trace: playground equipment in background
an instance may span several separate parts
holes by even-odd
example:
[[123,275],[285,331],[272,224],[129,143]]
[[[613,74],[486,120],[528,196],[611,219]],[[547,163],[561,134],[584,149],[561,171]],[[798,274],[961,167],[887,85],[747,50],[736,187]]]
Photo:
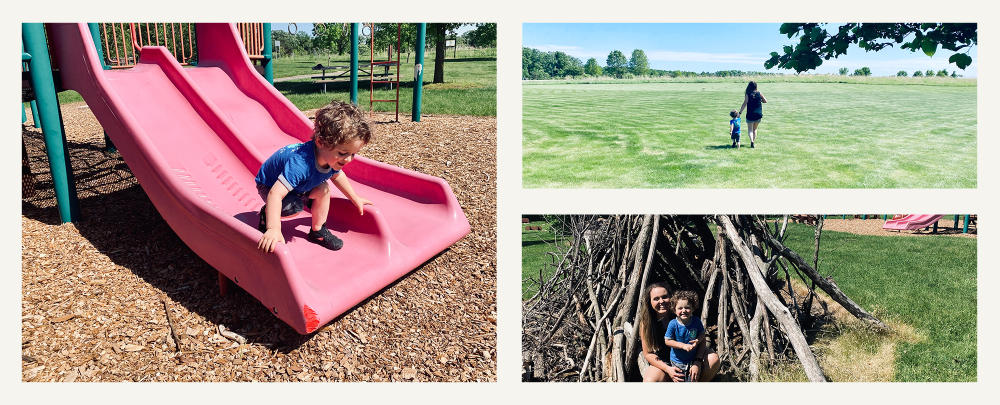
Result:
[[[97,24],[47,24],[49,49],[42,24],[22,24],[27,52],[46,62],[51,50],[62,86],[81,93],[162,217],[190,248],[219,272],[221,289],[231,280],[259,300],[274,314],[302,334],[310,333],[433,257],[470,232],[469,224],[448,184],[441,179],[359,157],[344,169],[358,192],[376,203],[359,216],[349,201],[332,187],[330,227],[345,241],[345,249],[334,253],[304,239],[311,220],[308,211],[281,222],[286,243],[270,254],[258,251],[257,211],[263,203],[255,191],[253,177],[263,161],[277,148],[311,138],[312,122],[254,70],[235,24],[195,24],[197,59],[186,68],[163,46],[143,46],[131,69],[108,69],[102,61]],[[59,128],[57,103],[51,103],[56,113],[46,114],[41,102],[42,124],[50,160],[69,166],[64,144],[58,149]],[[54,70],[46,64],[31,64],[32,73],[48,73],[50,86]],[[64,183],[72,184],[72,173],[63,167]],[[32,76],[36,91],[46,83]],[[53,102],[54,87],[50,87],[51,97],[39,97]]]
[[[937,232],[938,228],[938,221],[945,215],[928,215],[930,214],[914,215],[897,215],[890,219],[887,219],[882,229],[893,230],[917,230],[925,228],[932,227],[932,232]],[[968,233],[968,229],[969,225],[973,220],[971,215],[964,215],[963,233]],[[955,215],[953,228],[958,230],[959,215]]]
[[[373,112],[374,102],[390,102],[395,104],[395,121],[398,122],[399,104],[400,62],[400,55],[402,31],[401,24],[396,23],[397,33],[396,52],[394,60],[392,57],[392,52],[393,48],[391,44],[387,47],[387,56],[386,60],[375,61],[375,31],[376,27],[374,23],[369,23],[370,53],[369,76],[370,92],[370,106],[369,111]],[[390,90],[395,87],[395,97],[392,99],[376,99],[374,93],[376,84],[389,84]],[[375,66],[381,66],[385,68],[384,80],[376,80]],[[395,65],[395,76],[390,75],[391,67]]]
[[[357,49],[352,48],[351,65],[329,65],[317,64],[311,69],[321,71],[320,75],[311,77],[314,83],[322,83],[322,93],[327,93],[327,84],[338,81],[350,74],[352,103],[357,103],[357,85],[358,71],[368,76],[370,101],[369,108],[370,113],[374,112],[374,103],[379,102],[395,103],[395,121],[399,122],[400,58],[400,54],[402,34],[402,24],[396,23],[397,31],[395,49],[392,44],[387,45],[385,60],[375,60],[375,37],[376,23],[367,23],[364,27],[368,30],[370,59],[365,65],[357,61]],[[388,84],[390,90],[395,89],[394,99],[375,99],[375,89],[377,84]],[[357,39],[356,27],[352,25],[352,44],[356,43]],[[423,40],[418,40],[418,45],[422,44]],[[396,52],[393,58],[393,48]],[[391,68],[395,66],[395,73]],[[416,117],[413,121],[420,121]]]

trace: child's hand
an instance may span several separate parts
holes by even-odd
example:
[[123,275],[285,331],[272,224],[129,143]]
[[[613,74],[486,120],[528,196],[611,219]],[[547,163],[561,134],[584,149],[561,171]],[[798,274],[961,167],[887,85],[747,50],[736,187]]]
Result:
[[359,215],[364,215],[364,205],[373,205],[373,202],[363,197],[358,196],[350,201],[358,208]]
[[689,380],[692,382],[698,382],[699,380],[700,368],[697,362],[694,362],[689,369]]
[[264,252],[272,253],[275,247],[280,244],[284,244],[284,240],[280,228],[271,228],[266,231],[258,242],[258,249]]
[[695,344],[684,344],[684,349],[682,350],[687,351],[689,352],[695,349]]

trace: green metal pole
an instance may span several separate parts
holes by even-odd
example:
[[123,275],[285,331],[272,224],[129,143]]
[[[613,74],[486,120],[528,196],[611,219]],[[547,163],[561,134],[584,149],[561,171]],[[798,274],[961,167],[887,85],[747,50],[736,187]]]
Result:
[[40,118],[38,112],[38,108],[36,100],[31,100],[29,104],[32,114],[33,120],[33,126],[36,128],[41,128]]
[[968,228],[970,220],[970,215],[968,214],[967,213],[964,217],[963,233],[968,233]]
[[272,60],[273,60],[273,42],[270,23],[263,23],[263,40],[264,44],[263,55],[263,59],[262,63],[264,68],[264,74],[267,81],[273,85],[274,76]]
[[959,217],[959,215],[954,215],[954,218],[953,229],[956,230],[958,229]]
[[98,23],[88,23],[88,27],[90,31],[99,59],[104,70],[111,70],[110,66],[106,62],[103,53],[103,49],[99,25]]
[[78,201],[68,154],[66,152],[66,140],[63,132],[57,94],[55,88],[44,29],[42,23],[22,23],[22,37],[27,52],[32,55],[29,65],[29,71],[41,118],[41,125],[44,136],[61,222],[70,222],[78,219]]
[[26,122],[27,118],[25,110],[26,107],[25,106],[23,102],[22,104],[22,124]]
[[359,38],[360,23],[351,23],[351,56],[350,79],[351,83],[350,90],[350,100],[352,104],[357,105],[358,103],[358,70],[359,48],[358,44]]
[[421,116],[422,94],[422,85],[423,71],[424,55],[426,31],[426,23],[417,23],[417,38],[415,46],[416,56],[414,72],[413,97],[411,111],[411,119],[415,122],[420,122]]
[[[100,32],[100,28],[98,23],[88,23],[88,27],[91,34],[92,40],[95,46],[97,54],[102,66],[102,70],[110,70],[111,68],[106,62],[103,53],[103,47]],[[113,152],[118,151],[105,130],[104,134],[105,148],[105,152]]]

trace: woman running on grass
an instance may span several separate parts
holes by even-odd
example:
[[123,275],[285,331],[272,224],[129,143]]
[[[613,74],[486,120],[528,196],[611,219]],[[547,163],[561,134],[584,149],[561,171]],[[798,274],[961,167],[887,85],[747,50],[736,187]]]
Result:
[[757,89],[757,85],[755,81],[750,81],[746,87],[744,101],[739,111],[738,115],[742,115],[744,108],[748,109],[746,118],[747,124],[747,130],[750,141],[750,147],[754,149],[754,144],[757,134],[757,128],[762,117],[762,103],[767,103],[767,101]]

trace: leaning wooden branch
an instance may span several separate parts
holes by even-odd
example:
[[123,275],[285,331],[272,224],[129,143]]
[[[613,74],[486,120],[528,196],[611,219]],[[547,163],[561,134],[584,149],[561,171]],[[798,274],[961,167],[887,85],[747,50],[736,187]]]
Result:
[[879,319],[863,309],[840,290],[832,280],[823,277],[814,269],[800,256],[767,233],[761,232],[765,242],[780,255],[786,258],[802,271],[836,302],[842,306],[850,313],[859,319],[864,321],[877,330],[887,330],[888,326]]
[[716,216],[717,222],[723,230],[747,268],[747,272],[756,292],[767,308],[770,313],[774,315],[782,329],[788,337],[807,376],[811,381],[818,382],[827,381],[825,376],[809,346],[801,329],[786,307],[782,304],[763,278],[763,273],[749,247],[737,231],[728,216]]

